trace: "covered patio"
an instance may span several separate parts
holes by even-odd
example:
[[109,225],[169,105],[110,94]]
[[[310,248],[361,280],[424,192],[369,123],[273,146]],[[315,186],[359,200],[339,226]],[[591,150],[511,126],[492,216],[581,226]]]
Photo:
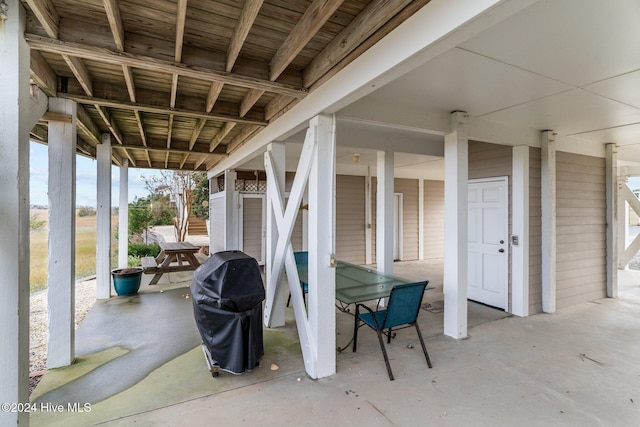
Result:
[[[421,310],[419,320],[434,366],[428,370],[413,330],[400,330],[388,348],[397,381],[389,382],[375,335],[362,330],[357,354],[350,347],[337,356],[337,376],[315,381],[306,376],[291,308],[287,310],[287,327],[265,330],[265,355],[256,371],[239,377],[224,373],[214,379],[208,373],[192,317],[187,285],[188,273],[173,273],[172,283],[161,284],[162,293],[145,287],[140,295],[98,302],[77,332],[79,358],[73,366],[52,371],[46,375],[33,396],[35,405],[90,403],[91,412],[32,412],[31,424],[36,426],[133,425],[191,425],[213,420],[224,425],[253,424],[264,426],[301,425],[318,426],[338,423],[381,426],[423,423],[457,426],[462,425],[493,426],[521,425],[534,426],[563,425],[635,425],[640,419],[640,381],[635,356],[640,350],[640,321],[636,313],[640,306],[640,271],[628,270],[621,274],[620,297],[585,303],[547,315],[519,318],[469,302],[469,338],[458,342],[442,336],[443,313]],[[437,264],[426,262],[398,263],[397,272],[409,278],[429,270],[437,283],[442,279]],[[352,316],[337,312],[337,344],[346,345],[352,331]],[[440,284],[425,294],[424,302],[442,299]],[[133,320],[133,326],[123,326]]]
[[[0,171],[0,269],[7,277],[0,287],[0,402],[28,402],[29,138],[48,144],[50,201],[49,304],[49,372],[33,398],[82,403],[96,390],[91,413],[1,412],[0,425],[59,422],[170,423],[182,424],[189,416],[282,425],[281,413],[302,424],[326,424],[324,417],[365,415],[356,421],[399,425],[436,416],[455,425],[478,422],[477,413],[492,424],[541,423],[610,424],[635,424],[638,418],[637,374],[638,298],[635,273],[622,270],[640,246],[640,239],[626,247],[626,201],[640,211],[640,204],[624,183],[628,176],[640,175],[640,102],[635,91],[640,73],[640,6],[628,1],[444,0],[391,1],[329,0],[263,1],[163,0],[0,0],[0,145],[4,166]],[[241,173],[265,174],[264,244],[266,340],[273,356],[250,376],[209,379],[185,317],[173,326],[163,311],[186,314],[188,303],[183,286],[126,299],[112,298],[110,253],[113,164],[119,168],[121,182],[128,182],[128,167],[207,171],[211,181],[210,212],[218,227],[209,244],[217,250],[242,249],[238,180]],[[357,355],[334,351],[346,343],[351,322],[335,309],[335,266],[347,254],[384,272],[431,280],[443,305],[443,313],[420,312],[435,368],[426,371],[409,335],[398,334],[391,363],[403,381],[387,382],[375,339],[364,341]],[[75,155],[96,158],[98,182],[97,296],[100,301],[77,333],[74,328],[74,267]],[[359,218],[351,227],[359,248],[352,254],[339,245],[340,176],[356,177]],[[293,257],[293,233],[298,212],[302,217],[301,249],[309,252],[309,295],[305,307]],[[414,275],[396,263],[394,228],[409,233],[410,259],[423,267]],[[410,216],[393,211],[398,179],[409,180],[416,191]],[[146,320],[129,343],[118,325],[108,323],[129,316]],[[500,320],[483,323],[485,313],[496,313],[472,302],[495,293]],[[427,216],[429,183],[437,182],[436,221]],[[127,229],[127,186],[119,191],[120,230]],[[126,264],[126,239],[119,240],[119,265]],[[439,253],[427,255],[426,242],[435,241]],[[288,290],[292,295],[293,309],[284,308]],[[435,260],[439,271],[424,266]]]

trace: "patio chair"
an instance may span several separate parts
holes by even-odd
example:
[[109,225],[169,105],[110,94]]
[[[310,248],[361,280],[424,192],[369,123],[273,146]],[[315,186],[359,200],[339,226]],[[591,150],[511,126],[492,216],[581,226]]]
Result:
[[[408,284],[396,285],[391,292],[386,309],[374,311],[366,305],[360,303],[356,305],[353,344],[353,352],[356,352],[357,344],[357,337],[360,321],[376,331],[390,380],[394,380],[386,350],[382,337],[383,334],[387,335],[387,343],[390,343],[392,328],[400,329],[412,326],[415,327],[429,368],[433,368],[417,321],[424,291],[429,281],[424,281]],[[361,313],[361,308],[367,311]]]
[[[308,265],[308,252],[304,251],[300,252],[294,252],[294,256],[296,265]],[[300,285],[302,289],[303,295],[303,299],[306,308],[306,295],[308,292],[308,284],[304,282],[300,281]],[[287,303],[287,307],[289,307],[291,298],[291,293],[289,295]]]

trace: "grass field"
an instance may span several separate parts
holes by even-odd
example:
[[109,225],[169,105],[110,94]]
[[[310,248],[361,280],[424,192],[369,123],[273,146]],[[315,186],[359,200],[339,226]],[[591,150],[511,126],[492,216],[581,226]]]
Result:
[[[96,256],[96,216],[86,216],[84,217],[76,217],[76,278],[86,277],[95,274]],[[31,293],[47,288],[48,246],[48,227],[46,223],[41,229],[31,230],[30,239],[30,279]],[[112,250],[111,263],[114,269],[117,261],[117,242],[114,235],[112,239]],[[47,210],[31,210],[31,215],[36,215],[39,220],[46,220],[48,215]],[[117,216],[113,216],[112,221],[112,228],[114,232],[117,222]]]

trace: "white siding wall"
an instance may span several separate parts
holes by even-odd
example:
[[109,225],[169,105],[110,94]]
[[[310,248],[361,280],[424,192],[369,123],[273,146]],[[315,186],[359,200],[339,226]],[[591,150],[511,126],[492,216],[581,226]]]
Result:
[[403,221],[402,232],[403,256],[402,261],[416,260],[420,257],[418,249],[419,244],[418,209],[418,179],[404,179],[396,178],[394,181],[394,193],[403,193],[402,223]]
[[338,175],[336,178],[336,255],[338,259],[357,264],[365,264],[365,177],[361,176],[354,176]]
[[425,259],[444,258],[444,181],[436,181],[426,180],[424,183],[424,255]]
[[605,159],[562,152],[557,152],[556,172],[557,176],[556,192],[557,196],[557,275],[556,292],[558,309],[579,303],[606,297],[606,234]]

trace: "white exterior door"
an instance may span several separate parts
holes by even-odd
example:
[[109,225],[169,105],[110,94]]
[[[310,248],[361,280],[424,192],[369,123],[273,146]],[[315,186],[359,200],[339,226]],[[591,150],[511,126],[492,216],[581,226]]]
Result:
[[240,194],[239,203],[239,230],[240,234],[239,239],[241,250],[250,256],[256,259],[261,266],[265,261],[265,241],[266,237],[265,204],[265,196],[262,194]]
[[508,309],[508,201],[508,177],[469,180],[468,204],[468,299],[506,310]]

